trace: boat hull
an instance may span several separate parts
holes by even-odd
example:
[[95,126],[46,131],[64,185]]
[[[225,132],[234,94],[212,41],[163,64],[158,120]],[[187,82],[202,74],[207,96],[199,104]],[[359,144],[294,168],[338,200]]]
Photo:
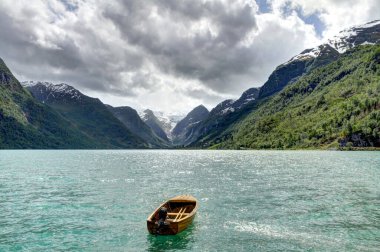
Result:
[[[147,227],[148,231],[152,234],[167,235],[174,235],[180,233],[193,223],[198,207],[197,201],[194,197],[187,195],[181,195],[168,200],[161,205],[147,218]],[[168,217],[166,221],[166,225],[158,230],[157,219],[156,217],[158,212],[162,207],[166,207],[170,209],[177,207],[173,211],[175,212],[168,213]]]
[[157,235],[157,234],[162,235],[174,235],[179,233],[186,229],[186,228],[192,224],[196,214],[195,214],[190,217],[186,219],[179,222],[171,222],[167,227],[163,228],[158,232],[156,223],[150,220],[147,220],[147,228],[149,232],[149,233]]

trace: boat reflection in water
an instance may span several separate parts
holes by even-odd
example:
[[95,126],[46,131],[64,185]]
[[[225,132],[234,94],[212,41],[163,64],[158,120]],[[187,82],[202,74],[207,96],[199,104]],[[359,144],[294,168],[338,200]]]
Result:
[[186,251],[190,250],[194,242],[194,234],[196,230],[195,224],[191,224],[187,229],[182,232],[175,235],[153,235],[149,234],[147,235],[148,245],[148,251],[171,251],[186,250]]

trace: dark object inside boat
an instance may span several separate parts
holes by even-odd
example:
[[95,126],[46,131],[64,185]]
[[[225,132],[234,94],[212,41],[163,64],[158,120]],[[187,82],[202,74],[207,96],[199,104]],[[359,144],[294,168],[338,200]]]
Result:
[[169,223],[166,222],[167,216],[167,208],[165,207],[163,207],[159,210],[158,214],[157,229],[157,233],[159,234],[161,230],[169,226]]
[[162,220],[166,220],[167,214],[167,209],[166,207],[162,207],[159,211],[159,220],[164,219]]

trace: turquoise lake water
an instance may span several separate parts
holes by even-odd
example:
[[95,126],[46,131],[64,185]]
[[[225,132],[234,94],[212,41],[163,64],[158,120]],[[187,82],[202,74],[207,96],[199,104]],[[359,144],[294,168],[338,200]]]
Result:
[[[59,251],[63,250],[80,251],[271,251],[380,251],[380,152],[272,151],[205,151],[143,150],[119,151],[112,150],[92,151],[42,151],[0,151],[0,251]],[[192,227],[176,236],[157,236],[149,235],[146,228],[146,218],[163,200],[179,194],[191,194],[199,200],[200,207]]]

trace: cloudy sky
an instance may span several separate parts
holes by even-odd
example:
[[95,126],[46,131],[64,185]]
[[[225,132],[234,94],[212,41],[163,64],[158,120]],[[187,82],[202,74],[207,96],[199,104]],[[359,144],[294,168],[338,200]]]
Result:
[[275,67],[307,48],[315,46],[345,28],[380,18],[380,0],[176,0],[42,0],[0,0],[0,55],[19,80],[37,80],[71,84],[87,95],[100,98],[103,102],[115,105],[128,105],[138,109],[147,108],[174,113],[185,113],[201,103],[211,108],[226,98],[236,98],[246,89],[263,84]]

